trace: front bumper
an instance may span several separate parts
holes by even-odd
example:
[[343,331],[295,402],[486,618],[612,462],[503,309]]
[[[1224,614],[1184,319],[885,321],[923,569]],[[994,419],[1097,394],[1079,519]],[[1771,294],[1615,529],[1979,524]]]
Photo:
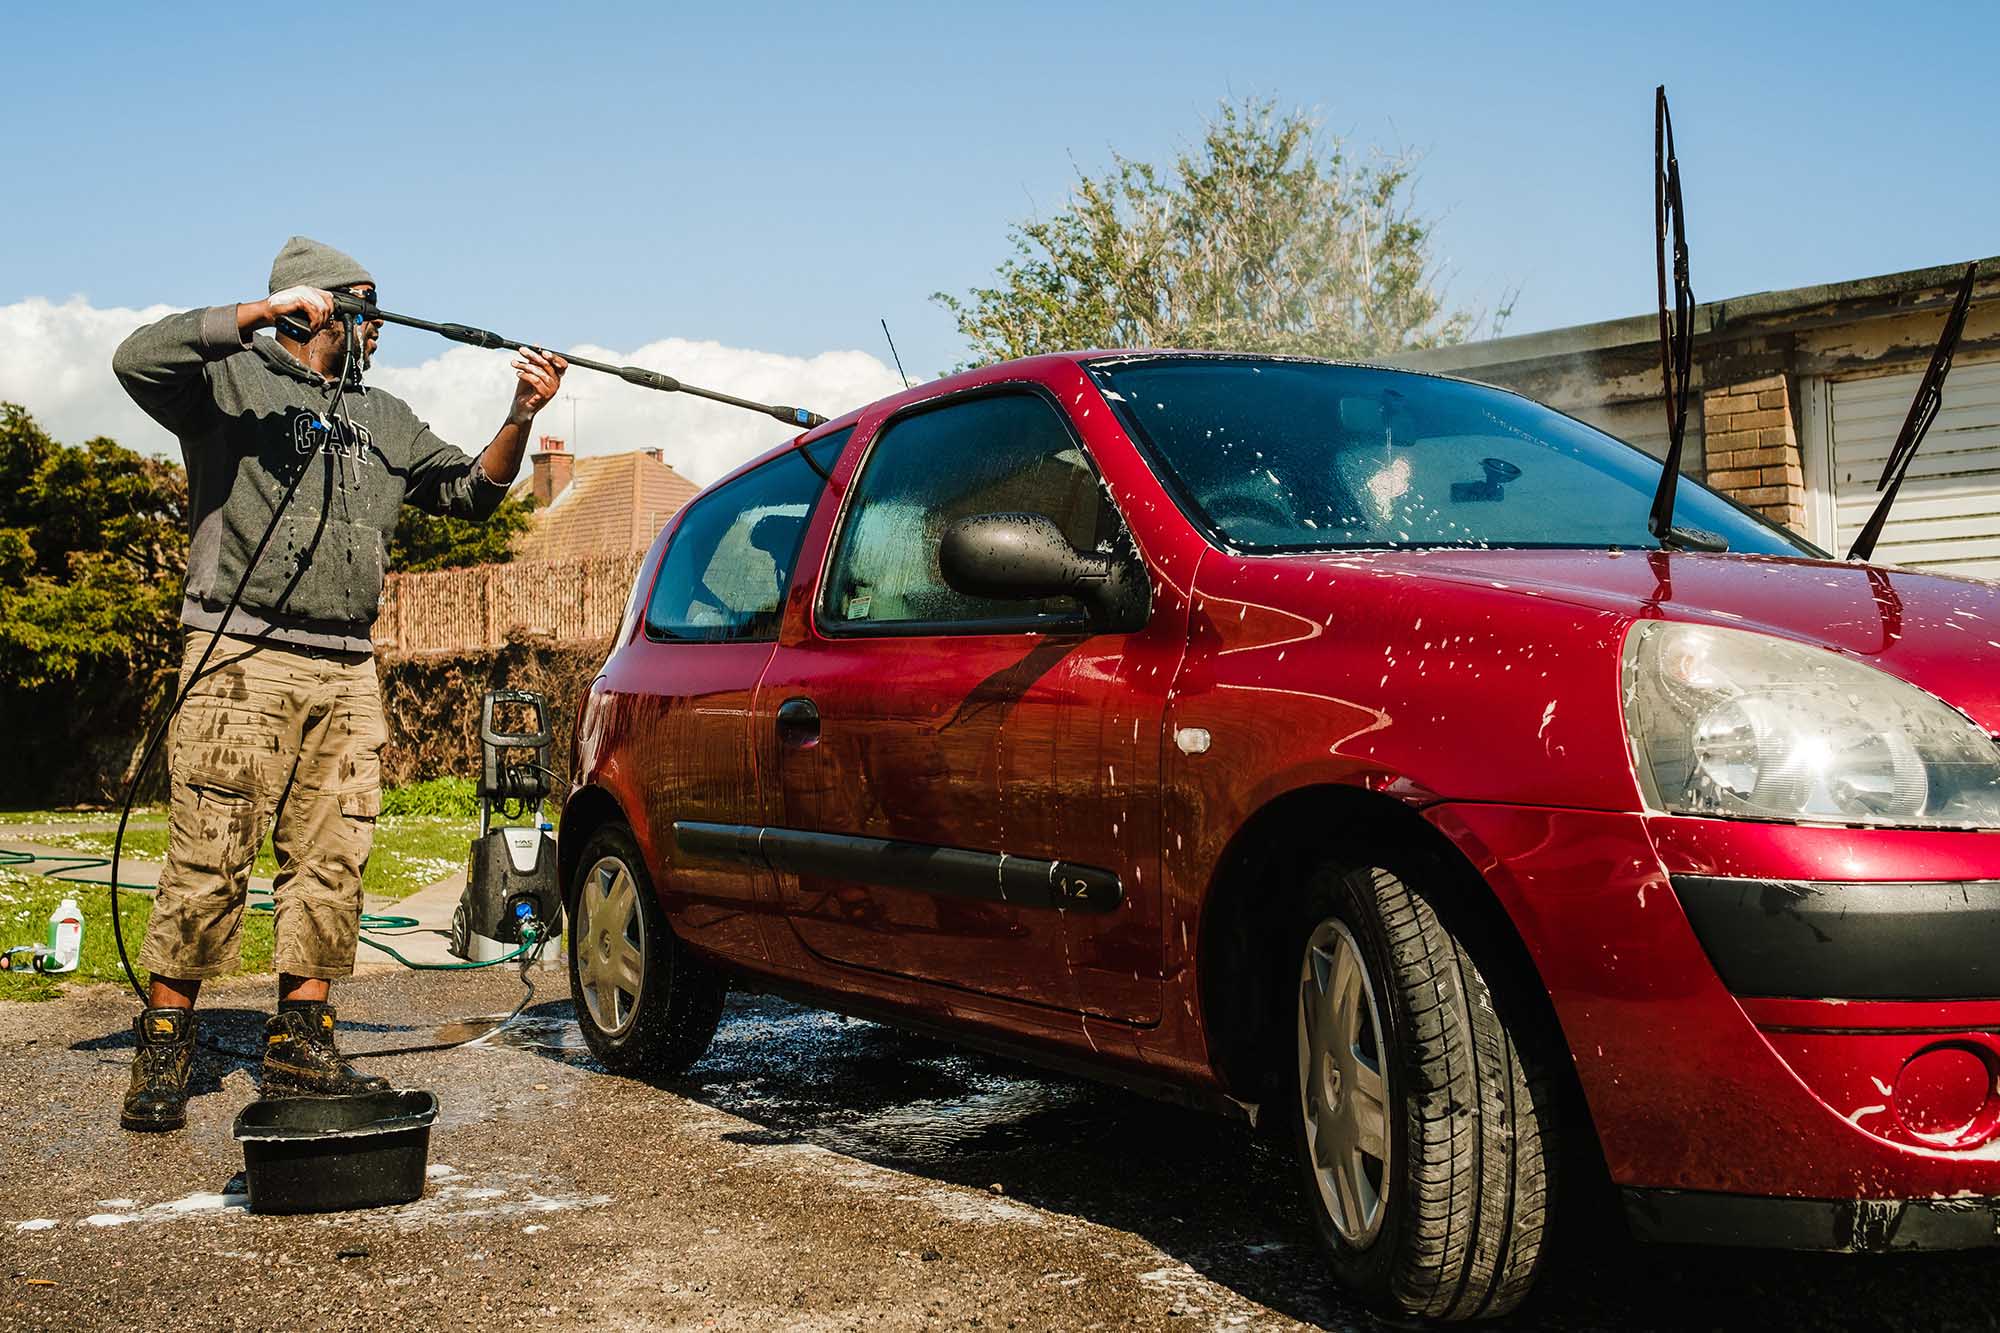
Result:
[[1930,1250],[1961,1250],[2000,1246],[2000,1198],[1977,1198],[1909,1200],[1776,1198],[1677,1191],[1627,1190],[1622,1192],[1625,1217],[1634,1238],[1645,1242],[1700,1244],[1846,1253],[1884,1253]]
[[[1939,946],[1926,967],[1925,934],[1990,931],[1996,922],[1964,901],[1955,915],[1942,895],[1882,900],[1926,920],[1912,935],[1903,910],[1881,914],[1892,929],[1879,941],[1850,921],[1829,932],[1817,914],[1840,915],[1836,887],[2000,881],[2000,835],[1825,829],[1488,805],[1442,804],[1426,815],[1472,859],[1512,917],[1552,998],[1613,1180],[1627,1191],[1644,1191],[1660,1220],[1644,1232],[1726,1233],[1706,1195],[1776,1199],[1760,1223],[1787,1245],[1853,1249],[1852,1230],[1886,1234],[1885,1209],[1895,1212],[1898,1238],[1971,1234],[1980,1200],[2000,1199],[2000,1096],[1993,1085],[1973,1089],[1994,1111],[1950,1132],[1909,1109],[1898,1071],[1945,1064],[1959,1094],[1978,1061],[2000,1071],[2000,963],[1988,965],[1983,944]],[[1752,920],[1766,900],[1740,883],[1808,885],[1812,910],[1787,916],[1786,901],[1773,901],[1775,924]],[[1718,951],[1713,961],[1673,884],[1678,876],[1703,881],[1688,895]],[[1879,947],[1899,954],[1893,962],[1866,957]]]

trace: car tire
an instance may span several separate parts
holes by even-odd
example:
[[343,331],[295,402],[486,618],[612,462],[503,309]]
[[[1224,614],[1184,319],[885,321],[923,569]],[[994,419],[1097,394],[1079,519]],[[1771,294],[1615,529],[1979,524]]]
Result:
[[1440,915],[1446,872],[1421,858],[1384,857],[1381,864],[1324,865],[1308,878],[1281,992],[1291,1008],[1280,1031],[1291,1034],[1288,1116],[1307,1201],[1341,1284],[1386,1314],[1453,1320],[1498,1316],[1518,1306],[1533,1284],[1548,1227],[1555,1146],[1552,1086],[1538,1071],[1531,1023],[1497,994],[1464,933]]
[[610,824],[594,832],[585,845],[567,896],[570,983],[578,1025],[591,1051],[607,1069],[624,1074],[669,1075],[683,1071],[703,1056],[712,1042],[727,990],[726,979],[690,949],[670,928],[633,835],[622,824]]

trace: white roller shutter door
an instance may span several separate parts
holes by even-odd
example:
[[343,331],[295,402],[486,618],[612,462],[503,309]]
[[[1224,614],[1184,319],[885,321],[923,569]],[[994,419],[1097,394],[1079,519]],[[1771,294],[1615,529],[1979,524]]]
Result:
[[[2000,361],[1956,365],[1945,383],[1940,411],[1907,476],[1875,553],[1877,562],[2000,580]],[[1878,502],[1877,483],[1921,377],[1919,372],[1831,382],[1827,396],[1837,554],[1844,554]]]

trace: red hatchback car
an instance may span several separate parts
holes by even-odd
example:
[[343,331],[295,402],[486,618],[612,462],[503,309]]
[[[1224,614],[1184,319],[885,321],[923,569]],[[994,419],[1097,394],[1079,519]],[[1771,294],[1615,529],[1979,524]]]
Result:
[[1532,1284],[1552,1217],[1558,1143],[1599,1153],[1639,1237],[1839,1250],[1992,1245],[2000,1213],[2000,588],[1837,561],[1691,483],[1677,519],[1726,540],[1727,554],[1662,551],[1646,530],[1657,462],[1579,422],[1498,388],[1392,369],[1250,356],[1148,352],[1038,356],[921,385],[810,432],[723,479],[681,510],[644,565],[615,648],[581,706],[560,842],[580,1026],[610,1068],[675,1070],[702,1056],[728,984],[773,991],[1283,1127],[1339,1280],[1381,1308],[1454,1319],[1505,1312]]

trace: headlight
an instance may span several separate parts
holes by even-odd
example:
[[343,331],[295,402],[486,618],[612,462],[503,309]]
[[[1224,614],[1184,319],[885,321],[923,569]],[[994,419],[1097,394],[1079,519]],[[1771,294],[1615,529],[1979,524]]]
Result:
[[1623,698],[1641,784],[1652,807],[1676,813],[1824,823],[2000,828],[2000,747],[1966,717],[1914,685],[1833,653],[1752,632],[1643,620],[1628,633],[1623,660]]

